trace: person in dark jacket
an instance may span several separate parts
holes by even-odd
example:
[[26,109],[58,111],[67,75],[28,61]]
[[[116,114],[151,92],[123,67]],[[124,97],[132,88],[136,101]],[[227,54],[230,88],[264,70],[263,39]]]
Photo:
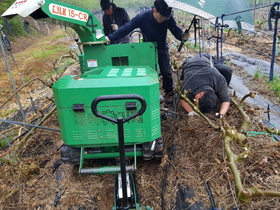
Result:
[[[183,65],[182,78],[183,82],[182,87],[182,93],[184,90],[189,91],[186,96],[191,100],[198,99],[199,110],[204,113],[210,112],[218,108],[219,110],[218,116],[223,117],[229,109],[231,99],[228,90],[228,86],[231,80],[232,71],[229,67],[214,60],[212,56],[207,53],[201,53],[191,58],[186,59]],[[190,116],[196,114],[189,104],[182,99],[180,99],[180,103],[184,109],[188,112]],[[221,104],[219,108],[217,106],[220,102]]]
[[[101,0],[100,3],[100,5],[103,12],[104,10],[103,21],[103,25],[105,36],[107,36],[115,31],[126,23],[130,21],[130,20],[129,16],[124,8],[117,7],[115,4],[110,2],[110,0]],[[113,44],[125,43],[129,43],[130,42],[130,38],[129,35],[127,35],[122,37],[121,37],[111,42]]]
[[176,39],[182,41],[182,35],[184,34],[181,28],[178,27],[175,20],[172,15],[172,9],[168,6],[164,0],[154,0],[154,6],[151,10],[146,10],[138,14],[127,23],[123,26],[113,33],[107,36],[107,37],[111,42],[120,38],[128,34],[134,30],[134,29],[139,28],[144,35],[144,41],[155,42],[157,43],[158,55],[158,62],[161,74],[163,78],[163,82],[162,86],[165,92],[166,102],[171,103],[172,102],[173,86],[172,74],[171,73],[170,59],[168,51],[168,45],[166,40],[167,36],[167,30],[169,29]]

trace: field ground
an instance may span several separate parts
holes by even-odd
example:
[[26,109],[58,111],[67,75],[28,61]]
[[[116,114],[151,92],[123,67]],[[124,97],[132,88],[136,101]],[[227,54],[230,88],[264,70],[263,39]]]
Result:
[[[238,207],[242,210],[252,210],[263,209],[276,210],[280,207],[279,197],[265,197],[255,198],[247,203],[242,203],[236,198],[232,174],[228,167],[221,132],[210,128],[208,124],[200,117],[189,118],[180,107],[177,111],[182,115],[178,118],[162,118],[162,130],[164,141],[164,156],[160,162],[150,162],[138,161],[138,168],[135,175],[141,206],[149,205],[155,210],[163,209],[210,209],[210,202],[205,186],[205,181],[209,181],[218,208],[228,210]],[[78,210],[95,209],[100,210],[111,209],[113,201],[114,176],[110,175],[79,175],[77,166],[62,164],[56,169],[55,165],[60,159],[60,149],[63,143],[59,132],[36,129],[20,152],[21,161],[17,166],[1,165],[0,184],[0,209],[24,209],[47,209]],[[52,26],[50,36],[42,35],[38,37],[26,37],[12,41],[14,62],[8,57],[17,87],[22,86],[22,77],[26,83],[37,76],[47,83],[36,81],[19,93],[23,106],[29,108],[30,117],[33,113],[32,108],[31,98],[40,109],[49,103],[49,99],[52,95],[51,90],[47,86],[50,82],[46,75],[53,74],[52,78],[59,76],[54,70],[56,61],[59,57],[68,54],[69,46],[75,44],[73,36],[58,27]],[[251,147],[247,158],[238,164],[238,168],[242,176],[242,183],[246,189],[257,185],[262,189],[280,191],[280,144],[271,140],[271,135],[257,135],[246,139]],[[251,57],[269,61],[267,57],[262,55],[260,51],[269,54],[271,50],[272,37],[265,34],[252,38],[240,45],[242,38],[233,32],[229,37],[225,36],[225,41],[237,45],[227,44],[223,45],[225,50],[239,52]],[[263,78],[257,79],[250,75],[241,67],[232,65],[234,74],[240,75],[244,80],[251,91],[257,91],[265,98],[279,104],[279,97],[269,90]],[[1,78],[0,92],[2,105],[13,92],[10,80],[2,56],[0,60]],[[252,121],[249,131],[259,132],[263,131],[258,122],[262,114],[266,111],[252,104],[246,104],[244,109]],[[180,53],[176,52],[176,45],[173,40],[171,50],[171,58],[180,64],[184,58],[198,53],[189,47]],[[226,118],[230,125],[240,129],[242,118],[232,105]],[[43,126],[59,129],[56,112],[44,122]],[[6,111],[17,108],[17,102],[15,98],[1,108]],[[77,62],[67,68],[67,74],[79,74],[79,68]],[[231,149],[235,152],[239,152],[243,149],[234,142]],[[219,125],[220,121],[209,113],[208,118],[215,124]],[[74,60],[70,57],[62,65],[67,66]],[[56,195],[62,195],[56,206]],[[64,46],[60,52],[54,50],[59,46]],[[277,54],[275,62],[280,62]],[[259,51],[251,50],[252,46]],[[1,112],[2,118],[8,115],[3,116],[5,112]]]

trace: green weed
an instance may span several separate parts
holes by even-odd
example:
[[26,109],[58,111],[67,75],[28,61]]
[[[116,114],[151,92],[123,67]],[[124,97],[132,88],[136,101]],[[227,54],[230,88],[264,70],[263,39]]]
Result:
[[53,38],[62,38],[66,37],[66,34],[62,35],[58,35]]
[[3,148],[7,146],[7,143],[5,139],[4,140],[0,140],[0,147]]
[[14,130],[10,131],[10,132],[3,135],[1,135],[0,144],[0,148],[4,148],[5,147],[14,140],[14,137],[18,135],[16,130]]
[[[274,91],[279,98],[280,96],[280,79],[276,76],[275,76],[273,81],[269,82],[268,80],[268,82],[270,89]],[[279,99],[280,101],[280,98]]]
[[35,60],[39,59],[46,60],[48,56],[50,56],[60,52],[67,52],[68,48],[63,45],[50,45],[40,52],[32,53],[31,54],[34,58]]
[[269,76],[268,76],[264,74],[262,74],[260,69],[257,69],[254,74],[254,78],[258,79],[263,78],[265,79],[266,83],[267,83],[270,90],[274,91],[274,92],[278,98],[279,102],[280,100],[280,80],[278,76],[274,76],[274,80],[273,81],[269,81]]
[[193,43],[187,42],[185,42],[185,45],[189,46],[187,48],[194,50],[197,52],[200,52],[198,51],[202,48],[201,47],[197,42],[196,47]]
[[15,113],[17,110],[18,109],[11,109],[9,110],[1,110],[0,113],[1,117],[5,118],[6,117],[10,115],[11,114]]
[[257,69],[254,74],[254,76],[257,80],[258,79],[261,77],[261,71],[258,69]]
[[29,82],[32,78],[28,77],[25,77],[24,80],[25,82]]

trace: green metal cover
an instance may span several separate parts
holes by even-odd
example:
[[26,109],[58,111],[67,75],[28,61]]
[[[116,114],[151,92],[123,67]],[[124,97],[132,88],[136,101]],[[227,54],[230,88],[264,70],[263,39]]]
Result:
[[91,44],[89,43],[83,44],[84,53],[79,57],[80,59],[81,69],[82,73],[99,67],[110,66],[148,66],[156,70],[158,69],[157,65],[158,59],[157,54],[156,43],[150,42],[146,42],[142,43],[132,43],[122,44],[106,45],[108,44],[100,45]]
[[[67,144],[73,146],[99,147],[106,146],[118,146],[118,138],[117,125],[103,119],[95,117],[91,110],[91,103],[97,96],[104,95],[137,94],[141,96],[146,100],[147,108],[144,114],[124,124],[124,136],[126,145],[147,142],[154,140],[160,137],[161,133],[160,119],[159,88],[158,73],[150,67],[136,67],[108,66],[104,68],[100,68],[87,72],[80,76],[65,76],[53,85],[53,90],[63,141]],[[126,100],[118,100],[116,101],[101,101],[98,106],[98,111],[113,118],[121,117],[125,118],[136,112],[136,110],[126,110]],[[73,111],[74,104],[84,104],[84,111],[77,112]],[[128,100],[128,102],[136,102],[138,111],[140,108],[140,102],[133,100]]]

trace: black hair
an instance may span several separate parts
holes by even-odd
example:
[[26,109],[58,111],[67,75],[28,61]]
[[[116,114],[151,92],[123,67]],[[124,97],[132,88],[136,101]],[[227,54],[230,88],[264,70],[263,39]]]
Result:
[[206,93],[205,91],[203,95],[199,100],[199,107],[200,111],[204,113],[208,113],[214,110],[217,105],[218,99],[215,93],[211,91],[206,91]]

